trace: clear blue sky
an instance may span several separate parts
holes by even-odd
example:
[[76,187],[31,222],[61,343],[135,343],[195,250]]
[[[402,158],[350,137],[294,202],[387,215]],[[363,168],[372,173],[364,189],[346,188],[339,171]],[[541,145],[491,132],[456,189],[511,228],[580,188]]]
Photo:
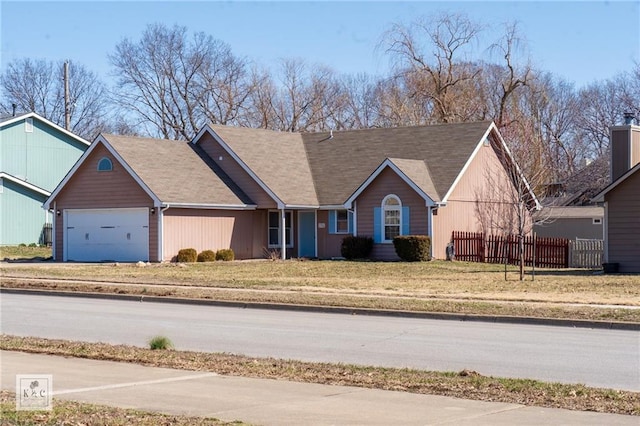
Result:
[[342,73],[366,72],[375,75],[387,75],[389,64],[388,58],[377,46],[383,33],[394,22],[408,23],[417,17],[443,11],[465,12],[473,19],[486,25],[483,45],[499,37],[504,22],[519,21],[521,33],[527,38],[529,56],[536,67],[553,73],[575,83],[577,87],[631,70],[636,62],[640,62],[640,1],[553,1],[385,2],[360,1],[354,2],[267,2],[209,1],[186,2],[164,1],[123,1],[19,2],[2,0],[0,7],[1,19],[0,70],[4,70],[9,61],[19,58],[58,60],[69,59],[81,63],[107,81],[110,70],[107,56],[124,37],[137,41],[148,23],[176,24],[186,26],[193,32],[203,31],[229,44],[234,54],[245,57],[271,68],[279,58],[302,58],[309,62],[327,65]]

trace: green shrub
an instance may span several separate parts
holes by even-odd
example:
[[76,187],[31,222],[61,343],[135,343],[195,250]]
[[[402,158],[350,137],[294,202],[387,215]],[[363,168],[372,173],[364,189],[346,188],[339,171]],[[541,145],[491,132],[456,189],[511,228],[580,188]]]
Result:
[[430,260],[430,255],[431,241],[429,236],[423,235],[409,235],[405,236],[400,236],[394,237],[393,242],[396,254],[404,261],[426,261]]
[[212,262],[216,260],[216,254],[217,253],[212,250],[204,250],[204,251],[198,254],[197,259],[198,262]]
[[216,252],[215,260],[229,261],[233,261],[235,259],[235,255],[232,249],[221,249]]
[[149,345],[150,349],[155,350],[164,350],[173,348],[173,345],[170,339],[164,336],[155,336],[149,341]]
[[186,248],[188,249],[183,249],[179,250],[177,257],[177,261],[180,262],[189,263],[196,262],[197,260],[197,252],[195,249],[191,248]]
[[369,257],[373,248],[373,240],[371,237],[363,236],[347,236],[343,238],[341,246],[341,255],[348,260],[357,259],[364,259]]

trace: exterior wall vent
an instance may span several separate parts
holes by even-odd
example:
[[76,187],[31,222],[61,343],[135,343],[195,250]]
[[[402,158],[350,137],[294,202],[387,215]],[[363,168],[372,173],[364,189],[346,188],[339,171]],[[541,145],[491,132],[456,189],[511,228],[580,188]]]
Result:
[[32,133],[33,131],[33,118],[29,117],[30,118],[26,118],[25,123],[25,132],[28,133]]

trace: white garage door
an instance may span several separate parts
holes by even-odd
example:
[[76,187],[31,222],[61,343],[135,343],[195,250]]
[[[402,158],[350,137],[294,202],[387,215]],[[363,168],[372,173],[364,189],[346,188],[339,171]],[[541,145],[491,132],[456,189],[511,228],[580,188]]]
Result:
[[149,237],[148,209],[144,208],[130,209],[73,210],[65,211],[65,260],[72,261],[100,262],[105,261],[149,261],[149,249],[148,245]]

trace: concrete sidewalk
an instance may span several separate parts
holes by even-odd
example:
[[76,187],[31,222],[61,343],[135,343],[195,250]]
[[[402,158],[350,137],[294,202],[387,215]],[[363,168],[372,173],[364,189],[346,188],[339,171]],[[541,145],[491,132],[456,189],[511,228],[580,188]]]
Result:
[[237,420],[260,425],[387,425],[395,424],[414,425],[537,425],[543,424],[566,425],[639,425],[640,417],[522,406],[518,404],[482,402],[447,397],[368,389],[227,376],[209,373],[148,367],[132,364],[2,351],[0,360],[2,389],[15,391],[16,374],[52,374],[54,398],[64,399],[171,414],[212,417],[226,421]]

